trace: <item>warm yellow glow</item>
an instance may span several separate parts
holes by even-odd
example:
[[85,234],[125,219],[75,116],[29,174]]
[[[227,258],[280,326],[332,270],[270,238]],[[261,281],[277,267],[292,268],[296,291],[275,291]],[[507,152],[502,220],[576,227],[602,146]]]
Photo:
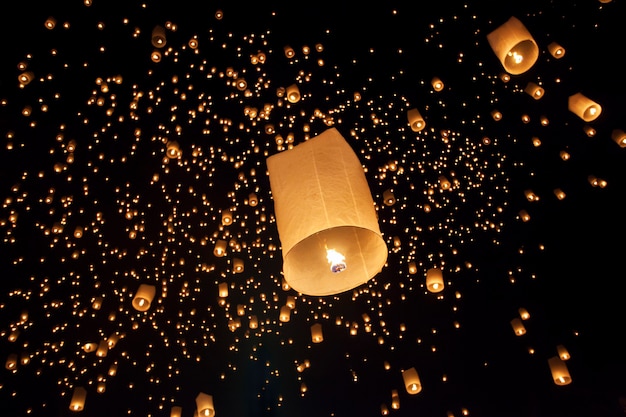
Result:
[[347,266],[345,262],[345,256],[333,249],[327,249],[327,259],[330,265],[331,270],[333,273],[337,273],[341,272],[345,270]]

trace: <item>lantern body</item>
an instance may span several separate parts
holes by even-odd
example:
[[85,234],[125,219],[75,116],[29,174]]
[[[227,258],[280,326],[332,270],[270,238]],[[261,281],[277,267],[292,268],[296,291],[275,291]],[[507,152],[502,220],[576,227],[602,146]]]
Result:
[[442,291],[444,287],[443,275],[441,269],[437,268],[431,268],[427,270],[426,279],[426,284],[428,291],[435,293]]
[[297,84],[293,84],[286,88],[286,90],[287,100],[291,103],[295,103],[299,101],[301,96]]
[[565,361],[570,359],[570,355],[567,349],[562,345],[557,345],[556,350],[557,348],[558,355],[561,360]]
[[551,55],[555,58],[558,59],[562,58],[565,54],[565,50],[562,46],[555,42],[551,42],[548,46],[548,50]]
[[597,103],[591,100],[585,96],[581,93],[577,93],[570,96],[568,100],[568,109],[579,117],[586,122],[594,121],[600,114],[602,110],[601,106]]
[[197,413],[199,417],[212,417],[216,415],[213,403],[213,399],[212,395],[210,395],[200,392],[196,398]]
[[530,69],[536,61],[539,55],[539,49],[537,44],[527,29],[520,20],[513,16],[510,19],[487,35],[487,39],[492,49],[506,71],[511,74],[516,75],[523,73]]
[[145,284],[141,284],[138,289],[133,299],[132,304],[135,309],[139,311],[146,311],[149,309],[156,292],[156,287],[152,285]]
[[624,130],[620,129],[613,129],[611,136],[613,141],[619,145],[622,148],[626,147],[626,133]]
[[572,380],[569,373],[566,363],[561,359],[557,355],[548,359],[548,361],[553,380],[556,385],[566,385],[570,384]]
[[520,336],[525,334],[526,332],[525,326],[523,324],[520,318],[516,318],[512,320],[511,321],[511,325],[514,331],[515,335]]
[[545,92],[543,88],[537,84],[533,82],[528,82],[526,87],[524,91],[533,98],[533,99],[538,100],[543,97],[544,93]]
[[379,228],[374,204],[362,166],[353,150],[335,128],[331,128],[318,135],[288,150],[269,157],[267,163],[278,231],[282,247],[284,277],[289,286],[300,293],[319,296],[337,294],[351,289],[368,281],[381,270],[387,258],[387,249]]
[[406,390],[410,394],[415,394],[419,393],[422,389],[421,381],[417,372],[415,368],[411,367],[412,368],[407,369],[402,372],[402,375]]
[[165,28],[159,25],[158,25],[153,28],[151,37],[151,41],[152,45],[156,48],[162,48],[164,47],[166,43],[166,39]]
[[86,397],[87,393],[85,387],[75,387],[73,393],[70,403],[69,407],[71,411],[81,411],[84,409]]
[[413,109],[408,110],[407,115],[408,121],[412,131],[416,132],[420,131],[424,129],[426,125],[425,121],[421,115],[418,109],[413,108]]
[[323,337],[322,326],[320,323],[316,323],[311,326],[311,334],[313,343],[319,343],[323,341]]
[[182,407],[178,406],[173,406],[170,411],[170,417],[181,417],[182,415]]

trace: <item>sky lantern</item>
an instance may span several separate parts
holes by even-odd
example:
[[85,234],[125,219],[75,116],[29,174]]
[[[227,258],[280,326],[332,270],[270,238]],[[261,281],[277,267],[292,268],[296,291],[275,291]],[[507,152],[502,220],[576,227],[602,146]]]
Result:
[[165,46],[166,42],[166,38],[165,29],[163,26],[157,25],[152,29],[151,41],[152,45],[156,48],[162,48]]
[[435,293],[442,291],[444,287],[444,281],[443,279],[442,270],[438,268],[431,268],[427,270],[426,277],[426,286],[429,291]]
[[602,108],[599,104],[588,98],[580,92],[569,96],[568,102],[568,109],[579,117],[586,122],[590,122],[595,120],[601,114]]
[[544,93],[545,92],[543,88],[536,83],[532,82],[528,82],[524,90],[527,94],[531,96],[533,99],[538,100],[543,97]]
[[561,360],[566,361],[570,359],[570,355],[567,349],[566,349],[564,345],[560,344],[561,345],[557,345],[556,349],[559,357]]
[[504,23],[487,35],[487,39],[493,51],[507,72],[514,75],[519,75],[529,70],[535,63],[539,55],[539,51],[538,46],[530,33],[521,21],[517,18],[513,16]]
[[149,309],[156,292],[156,287],[152,285],[146,284],[141,284],[138,289],[133,299],[132,304],[135,309],[142,312],[146,311]]
[[320,323],[316,323],[311,326],[311,335],[313,343],[319,343],[323,341],[323,335],[322,326]]
[[624,130],[620,129],[613,129],[611,136],[613,141],[617,143],[622,148],[626,147],[626,133]]
[[201,392],[196,396],[196,404],[198,417],[212,417],[216,415],[213,403],[213,396],[208,394]]
[[551,42],[547,47],[549,52],[554,58],[558,59],[562,58],[565,54],[565,48],[556,42]]
[[287,100],[291,103],[296,103],[300,100],[301,96],[299,89],[297,85],[298,84],[293,84],[286,88],[286,94]]
[[523,321],[519,318],[515,318],[510,322],[516,336],[520,336],[525,334],[526,333],[526,329],[522,322]]
[[73,394],[71,398],[69,409],[76,412],[81,411],[84,409],[86,398],[87,393],[85,387],[78,386],[74,388]]
[[415,367],[412,367],[402,371],[402,375],[406,390],[410,394],[416,394],[422,391],[422,387],[421,382],[419,376]]
[[381,270],[387,259],[387,248],[379,228],[375,207],[363,168],[357,156],[336,128],[330,128],[322,133],[290,149],[266,158],[279,236],[282,247],[284,277],[292,289],[304,294],[318,296],[337,294],[354,288],[368,281]]
[[418,109],[414,108],[408,110],[407,114],[408,122],[412,130],[412,131],[416,132],[420,131],[424,129],[426,125],[425,121],[422,116]]
[[549,366],[553,380],[556,385],[567,385],[571,383],[572,379],[569,373],[566,363],[559,356],[554,356],[550,358],[549,357],[548,362]]

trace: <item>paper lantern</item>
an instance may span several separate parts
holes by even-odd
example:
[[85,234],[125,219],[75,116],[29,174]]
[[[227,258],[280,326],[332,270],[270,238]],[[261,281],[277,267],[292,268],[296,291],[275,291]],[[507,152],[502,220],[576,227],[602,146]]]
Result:
[[503,24],[487,35],[487,39],[493,51],[506,71],[511,74],[516,75],[521,74],[529,70],[535,63],[539,55],[539,49],[537,44],[530,33],[520,20],[513,16]]
[[337,294],[354,288],[368,281],[382,269],[387,259],[387,248],[379,228],[375,207],[362,165],[354,152],[336,128],[330,128],[322,133],[290,149],[267,158],[267,163],[278,232],[282,247],[284,278],[290,287],[303,294],[319,296]]
[[544,93],[545,92],[543,88],[537,84],[533,82],[528,82],[524,90],[524,91],[534,99],[537,100],[543,97]]
[[591,100],[585,96],[581,93],[577,93],[570,96],[568,100],[568,109],[579,117],[586,122],[590,122],[594,120],[601,114],[602,108],[599,104]]
[[293,48],[290,46],[286,46],[282,49],[284,49],[284,53],[287,58],[292,58],[295,56],[295,52]]
[[17,368],[18,359],[18,355],[14,353],[13,354],[9,354],[5,363],[5,369],[9,370],[13,370]]
[[418,374],[415,368],[411,367],[412,368],[407,369],[402,372],[402,375],[406,390],[410,394],[416,394],[422,391],[422,387],[421,382]]
[[563,57],[565,54],[565,50],[562,46],[555,42],[551,42],[548,46],[548,50],[551,55],[555,58],[559,59]]
[[212,395],[207,394],[200,392],[196,398],[196,405],[197,409],[198,417],[212,417],[216,415],[213,403],[213,399]]
[[254,207],[258,205],[258,198],[256,194],[254,193],[250,193],[248,197],[248,204],[252,207]]
[[412,130],[412,131],[416,132],[420,131],[424,129],[426,125],[425,121],[421,115],[418,109],[413,108],[413,109],[408,110],[407,114],[408,122]]
[[566,385],[570,384],[572,380],[570,375],[566,363],[562,359],[557,356],[555,356],[548,359],[549,366],[553,380],[556,385]]
[[322,326],[320,323],[316,323],[311,326],[311,334],[313,343],[319,343],[323,341],[323,337]]
[[522,307],[518,309],[518,312],[522,320],[527,320],[531,317],[530,316],[529,312],[524,308]]
[[570,355],[567,349],[562,345],[557,345],[557,347],[556,347],[558,355],[561,360],[565,361],[570,359]]
[[291,309],[286,305],[285,305],[281,307],[279,316],[279,320],[282,322],[288,322],[290,321],[290,317]]
[[166,43],[166,39],[165,28],[159,25],[158,25],[153,28],[151,37],[151,41],[152,45],[156,48],[162,48],[164,47]]
[[135,309],[142,312],[146,311],[149,309],[156,292],[156,287],[152,285],[145,284],[141,284],[138,289],[133,299],[132,304]]
[[76,412],[81,411],[84,409],[86,398],[87,392],[85,388],[79,386],[74,388],[73,394],[71,398],[69,409]]
[[391,206],[395,204],[396,203],[396,199],[392,190],[387,190],[383,192],[383,200],[385,205],[387,206]]
[[221,239],[216,241],[213,252],[215,257],[221,257],[225,256],[226,252],[227,244],[226,240],[221,240]]
[[611,136],[613,141],[619,145],[622,148],[626,147],[626,133],[624,130],[620,129],[613,129],[612,134]]
[[234,258],[233,261],[233,273],[242,273],[244,270],[244,264],[242,259],[238,258]]
[[438,92],[443,90],[444,86],[444,84],[441,80],[441,79],[437,77],[433,77],[431,81],[431,85],[432,85],[434,91]]
[[288,87],[287,86],[286,92],[287,100],[291,103],[297,103],[300,99],[301,97],[299,89],[297,85],[293,84]]
[[431,268],[427,270],[426,277],[426,286],[429,291],[435,293],[442,291],[444,287],[444,281],[443,279],[442,270],[438,268]]
[[400,407],[400,403],[399,394],[397,389],[392,389],[391,400],[391,405],[392,409],[399,409]]
[[156,63],[160,62],[162,58],[162,55],[160,51],[156,50],[154,50],[151,54],[151,60]]
[[496,110],[492,110],[491,113],[492,118],[496,121],[500,121],[502,118],[502,114],[500,111]]
[[31,71],[27,71],[22,73],[18,76],[18,80],[21,84],[26,85],[30,83],[34,78],[34,73]]
[[254,329],[258,328],[258,319],[256,315],[252,315],[250,318],[249,323],[249,327],[250,329]]
[[170,417],[181,417],[182,415],[182,407],[178,406],[173,406],[170,411]]
[[525,334],[526,330],[520,318],[515,318],[510,322],[516,336],[520,336]]

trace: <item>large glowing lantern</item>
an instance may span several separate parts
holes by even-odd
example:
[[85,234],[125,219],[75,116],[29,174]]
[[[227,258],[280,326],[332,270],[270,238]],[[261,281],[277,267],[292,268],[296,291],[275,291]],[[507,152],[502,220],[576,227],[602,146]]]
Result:
[[132,301],[132,304],[135,309],[142,312],[148,310],[155,295],[156,291],[156,287],[152,285],[146,284],[141,284],[138,289]]
[[402,375],[406,390],[410,394],[415,394],[419,393],[422,389],[422,387],[420,379],[416,369],[412,367],[402,371]]
[[212,395],[206,394],[201,392],[196,396],[197,415],[200,417],[212,417],[216,415],[213,403],[213,399]]
[[428,291],[434,293],[441,292],[444,288],[444,283],[442,270],[438,268],[431,268],[427,270],[426,277],[426,284]]
[[387,259],[387,247],[379,229],[375,207],[362,165],[354,152],[336,128],[330,128],[322,133],[290,149],[266,158],[278,231],[282,247],[284,277],[290,287],[303,294],[319,296],[337,294],[354,288],[368,281],[382,269]]
[[548,361],[553,380],[556,385],[566,385],[570,384],[572,380],[566,364],[559,356],[555,356],[548,359]]
[[579,117],[586,122],[590,122],[596,119],[600,115],[602,108],[599,104],[588,98],[581,93],[577,93],[572,95],[568,98],[568,109]]
[[70,403],[69,409],[76,412],[81,411],[84,409],[87,393],[86,388],[79,386],[74,388]]
[[492,49],[506,71],[511,74],[516,75],[524,73],[532,67],[538,58],[539,54],[539,49],[537,44],[528,30],[520,20],[513,16],[507,21],[487,35],[487,39]]

